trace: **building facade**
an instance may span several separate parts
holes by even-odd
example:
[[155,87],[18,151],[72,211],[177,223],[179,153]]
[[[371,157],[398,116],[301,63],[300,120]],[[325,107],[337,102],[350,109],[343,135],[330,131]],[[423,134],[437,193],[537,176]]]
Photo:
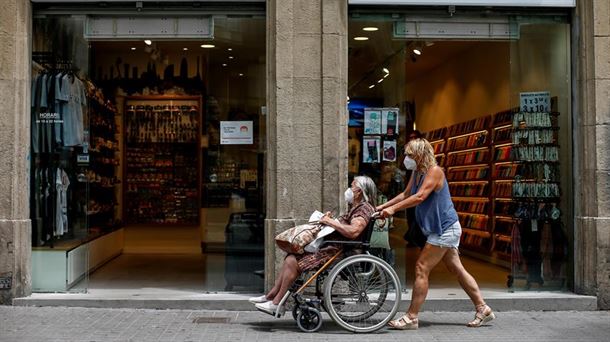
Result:
[[[420,10],[420,6],[435,6],[433,13],[471,9],[481,12],[496,9],[487,7],[470,7],[471,1],[385,1],[307,0],[281,1],[265,1],[265,59],[264,84],[266,115],[263,119],[265,129],[263,154],[264,202],[264,247],[265,289],[273,284],[275,271],[282,260],[282,252],[276,250],[273,238],[278,232],[306,221],[314,208],[344,211],[343,194],[351,172],[350,167],[348,96],[354,83],[350,79],[353,45],[351,22],[370,13],[374,16]],[[577,1],[573,5],[549,0],[548,7],[560,10],[567,18],[567,51],[569,88],[565,101],[567,108],[563,132],[569,132],[559,143],[565,151],[563,177],[569,191],[564,190],[564,224],[569,226],[566,244],[570,261],[565,263],[567,282],[562,288],[578,293],[597,296],[599,309],[610,309],[610,158],[610,130],[610,5],[604,1]],[[30,115],[32,100],[32,60],[36,11],[42,3],[19,0],[6,0],[0,17],[0,72],[2,124],[2,185],[5,195],[0,206],[0,297],[2,303],[10,303],[13,298],[27,296],[32,292],[32,209],[31,202],[32,136]],[[195,10],[228,2],[233,9],[245,8],[261,1],[198,1]],[[516,14],[547,12],[548,8],[530,7],[528,0],[508,8]],[[101,13],[90,0],[82,3],[85,12]],[[137,13],[134,2],[120,2],[121,6]],[[70,9],[78,11],[79,2],[73,1]]]

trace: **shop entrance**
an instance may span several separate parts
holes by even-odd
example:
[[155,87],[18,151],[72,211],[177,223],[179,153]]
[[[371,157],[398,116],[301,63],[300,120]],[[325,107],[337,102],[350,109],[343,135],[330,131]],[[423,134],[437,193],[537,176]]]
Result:
[[[66,115],[58,126],[58,132],[68,125],[83,138],[70,144],[59,140],[50,145],[50,152],[59,151],[66,180],[64,208],[68,219],[62,235],[37,234],[33,254],[35,262],[33,273],[35,291],[85,291],[94,293],[110,289],[146,291],[171,291],[201,293],[207,291],[261,291],[263,287],[264,158],[265,118],[262,113],[265,103],[265,20],[258,16],[234,18],[209,16],[204,19],[177,16],[173,19],[182,27],[210,25],[210,34],[185,38],[157,37],[153,34],[116,38],[103,36],[103,19],[92,25],[90,16],[38,16],[34,21],[33,63],[36,67],[33,77],[45,74],[54,79],[66,75],[83,86],[64,97],[56,97],[57,103],[70,103],[72,96],[80,96],[80,114],[74,118]],[[51,266],[50,254],[58,265],[67,261],[70,278],[51,281],[43,269]],[[57,200],[38,197],[41,203],[57,206]],[[113,25],[120,28],[123,18],[118,16]],[[168,18],[146,18],[163,24]],[[70,269],[72,263],[79,263],[78,269]],[[57,83],[58,92],[64,89],[63,84]],[[50,97],[47,90],[38,93]]]
[[[482,16],[476,10],[452,17],[431,11],[384,14],[382,10],[353,9],[349,25],[349,154],[350,176],[365,174],[372,176],[385,196],[392,198],[404,190],[409,176],[402,165],[404,143],[418,132],[432,143],[439,165],[444,168],[452,196],[462,227],[460,250],[466,267],[478,281],[483,290],[563,289],[567,287],[568,272],[571,201],[570,131],[570,76],[569,25],[559,19],[516,17],[500,14]],[[405,241],[413,219],[407,212],[394,218],[394,229],[389,231],[392,250],[387,253],[409,288],[419,249]],[[460,286],[443,266],[438,266],[431,276],[430,288],[454,288]]]

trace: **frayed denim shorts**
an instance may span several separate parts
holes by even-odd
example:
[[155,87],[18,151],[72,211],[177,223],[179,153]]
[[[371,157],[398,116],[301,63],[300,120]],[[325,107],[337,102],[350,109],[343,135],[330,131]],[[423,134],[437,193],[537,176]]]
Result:
[[436,234],[432,234],[428,235],[427,239],[427,243],[436,246],[446,248],[453,248],[457,249],[459,246],[462,229],[459,220],[445,230],[445,232],[440,235]]

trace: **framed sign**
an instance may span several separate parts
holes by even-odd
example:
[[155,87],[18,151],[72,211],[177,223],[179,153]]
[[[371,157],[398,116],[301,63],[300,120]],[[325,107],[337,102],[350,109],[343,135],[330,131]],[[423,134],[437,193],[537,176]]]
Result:
[[394,140],[385,140],[383,143],[383,161],[394,162],[396,161],[396,141]]
[[221,145],[232,145],[253,144],[253,121],[220,121],[220,141]]
[[380,137],[363,137],[363,163],[379,163],[381,160],[381,141]]
[[550,91],[543,91],[541,92],[526,92],[520,93],[520,111],[528,113],[539,113],[543,112],[550,113]]
[[381,128],[382,134],[389,136],[397,136],[399,133],[399,127],[398,123],[399,117],[399,108],[384,108],[382,111],[382,124]]
[[364,113],[364,135],[373,134],[381,134],[381,127],[382,111],[379,109],[365,108]]

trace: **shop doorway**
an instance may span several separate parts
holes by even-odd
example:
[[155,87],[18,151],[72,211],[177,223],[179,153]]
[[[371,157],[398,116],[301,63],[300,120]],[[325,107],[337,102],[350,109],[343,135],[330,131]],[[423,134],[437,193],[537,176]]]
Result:
[[[49,288],[47,275],[34,266],[35,291],[86,291],[92,293],[109,290],[166,291],[202,293],[206,291],[262,291],[263,278],[254,272],[264,270],[263,224],[265,211],[264,188],[264,166],[265,118],[262,114],[265,103],[265,20],[260,17],[208,17],[213,34],[203,38],[94,38],[89,27],[91,18],[84,16],[50,16],[34,19],[33,62],[46,74],[59,75],[58,64],[62,61],[72,69],[72,77],[81,82],[82,126],[74,126],[84,137],[74,144],[54,144],[55,150],[64,151],[65,175],[72,185],[66,187],[66,210],[68,217],[80,217],[67,224],[67,233],[41,240],[33,252],[40,263],[49,254],[57,255],[57,263],[77,261],[81,265],[78,274],[61,288]],[[79,259],[69,253],[75,248],[83,250]],[[83,225],[82,234],[72,234],[78,230],[71,223]],[[59,254],[57,246],[70,246]],[[67,116],[64,124],[72,124]]]

